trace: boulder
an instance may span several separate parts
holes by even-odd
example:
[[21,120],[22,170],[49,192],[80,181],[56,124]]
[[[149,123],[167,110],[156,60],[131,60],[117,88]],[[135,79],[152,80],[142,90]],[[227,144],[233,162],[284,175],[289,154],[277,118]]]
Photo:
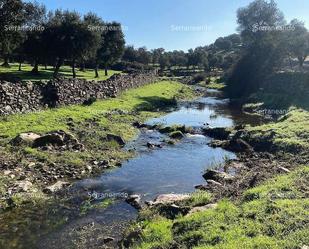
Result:
[[225,149],[230,150],[234,152],[243,152],[252,153],[254,151],[252,146],[242,139],[235,139],[231,140],[230,139],[229,143],[224,146]]
[[51,132],[41,136],[35,140],[32,146],[32,147],[36,148],[49,149],[58,148],[60,147],[67,150],[69,149],[81,151],[85,149],[83,144],[82,144],[71,134],[61,130],[57,131]]
[[163,205],[164,204],[160,205],[158,211],[160,215],[169,219],[175,219],[177,216],[186,214],[189,211],[188,208],[184,207],[181,207],[175,204],[167,204]]
[[124,146],[125,144],[125,143],[124,139],[120,136],[112,134],[107,134],[106,138],[107,138],[108,141],[113,141],[117,142],[120,146]]
[[30,181],[24,180],[22,181],[17,182],[14,186],[14,190],[17,192],[27,192],[31,189],[33,185]]
[[231,133],[231,131],[226,128],[222,127],[219,127],[215,128],[204,128],[203,130],[204,134],[212,138],[214,138],[220,140],[224,140],[228,139],[228,138]]
[[23,145],[30,146],[30,147],[34,144],[35,140],[40,138],[41,136],[35,133],[30,132],[28,133],[22,133],[17,136],[13,139],[12,139],[10,143],[14,146],[19,146]]
[[170,204],[185,200],[186,200],[190,198],[190,195],[182,194],[161,194],[155,198],[153,202],[149,202],[147,203],[151,206],[162,204]]
[[213,203],[215,204],[208,204],[204,206],[194,207],[189,211],[187,215],[189,216],[195,213],[205,211],[210,209],[214,209],[218,206],[217,203]]
[[184,135],[181,131],[173,131],[175,132],[171,132],[169,135],[170,138],[177,139],[181,139],[185,136]]
[[214,186],[220,187],[224,186],[220,183],[214,180],[208,179],[210,180],[206,180],[207,184],[211,186]]
[[63,181],[57,181],[56,183],[43,189],[43,192],[49,194],[55,193],[59,191],[65,187],[69,185],[70,185],[70,183]]
[[162,144],[155,143],[151,142],[147,142],[146,146],[149,148],[153,148],[157,147],[158,148],[162,148],[163,147]]
[[228,181],[233,179],[233,176],[230,175],[224,172],[216,171],[218,170],[209,169],[204,173],[203,177],[206,181],[208,180],[212,180],[217,182],[221,182]]
[[44,135],[38,138],[34,141],[33,146],[34,148],[46,146],[50,145],[57,146],[63,146],[64,144],[64,137],[60,134],[56,132],[54,133],[52,133]]
[[138,195],[130,195],[126,200],[126,202],[130,204],[132,206],[137,209],[141,209],[142,208],[141,203],[141,197]]

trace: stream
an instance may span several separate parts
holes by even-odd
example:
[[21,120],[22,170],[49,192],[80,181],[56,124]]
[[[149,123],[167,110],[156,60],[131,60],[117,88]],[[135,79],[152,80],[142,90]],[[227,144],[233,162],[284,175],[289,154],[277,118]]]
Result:
[[[158,194],[175,193],[187,194],[195,191],[194,185],[205,184],[202,174],[206,169],[220,165],[227,159],[236,158],[235,154],[219,148],[212,148],[208,144],[212,139],[201,135],[194,135],[186,134],[184,138],[174,145],[166,145],[162,148],[150,148],[146,146],[147,142],[158,144],[169,137],[154,130],[140,129],[139,135],[127,144],[124,149],[137,151],[136,157],[124,162],[121,167],[107,171],[97,177],[85,179],[75,182],[71,189],[73,197],[79,198],[81,192],[85,195],[92,196],[98,204],[108,198],[112,198],[115,200],[105,208],[92,209],[84,215],[75,216],[74,210],[64,207],[53,214],[47,219],[63,220],[63,224],[55,226],[55,229],[41,224],[46,218],[38,211],[29,210],[21,215],[27,221],[25,226],[23,222],[23,230],[26,227],[27,233],[14,243],[10,244],[7,248],[42,248],[46,249],[53,248],[115,248],[123,232],[136,218],[138,214],[135,208],[125,202],[126,197],[131,194],[137,194],[141,196],[143,202],[154,199]],[[176,124],[200,128],[205,127],[206,124],[212,127],[229,127],[242,123],[255,123],[256,119],[245,115],[238,110],[231,109],[228,105],[228,100],[221,97],[219,92],[215,90],[207,90],[206,95],[192,101],[179,103],[177,108],[163,116],[149,120],[146,124],[162,124],[168,126]],[[6,236],[11,236],[14,241],[14,235],[21,236],[17,221],[12,220],[12,224],[16,226],[16,232]]]

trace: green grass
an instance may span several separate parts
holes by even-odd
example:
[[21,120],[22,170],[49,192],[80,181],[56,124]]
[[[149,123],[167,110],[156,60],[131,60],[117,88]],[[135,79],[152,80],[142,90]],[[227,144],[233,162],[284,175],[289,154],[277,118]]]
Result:
[[[122,94],[117,98],[112,98],[104,100],[98,100],[90,106],[76,105],[68,106],[55,109],[50,109],[34,113],[12,115],[0,118],[0,145],[3,151],[25,159],[23,163],[25,167],[29,161],[42,161],[48,164],[65,165],[70,165],[71,170],[76,169],[81,172],[85,166],[95,160],[99,161],[104,160],[108,160],[110,166],[115,166],[119,162],[131,157],[134,152],[124,150],[115,142],[106,140],[106,135],[110,133],[122,136],[126,142],[137,135],[138,130],[132,126],[133,122],[138,121],[142,122],[149,118],[157,116],[163,113],[166,106],[172,103],[175,104],[177,99],[181,98],[192,98],[195,94],[190,88],[180,83],[168,81],[163,81],[134,89],[128,90]],[[77,153],[73,151],[57,151],[53,152],[22,146],[17,148],[10,146],[9,141],[17,135],[24,132],[32,132],[43,134],[56,130],[64,130],[76,136],[85,147],[86,151],[81,151]],[[68,119],[73,120],[74,125],[73,130],[68,123]],[[122,111],[114,113],[116,109]]]
[[251,127],[247,128],[250,133],[249,141],[257,142],[268,138],[272,132],[273,136],[274,137],[267,139],[271,142],[278,148],[276,149],[293,151],[294,150],[309,150],[309,112],[302,109],[291,108],[288,113],[280,118],[279,121],[266,124],[259,126]]
[[[273,178],[261,185],[245,192],[242,199],[234,203],[228,200],[223,200],[219,201],[217,208],[195,213],[189,216],[179,217],[173,220],[168,220],[164,218],[156,216],[151,220],[141,221],[138,225],[142,227],[142,232],[140,240],[136,242],[133,248],[171,248],[226,249],[244,248],[249,249],[296,249],[309,244],[309,228],[308,224],[309,210],[308,188],[309,180],[309,166],[302,167],[291,173]],[[162,232],[167,235],[162,237]],[[154,247],[157,245],[162,245],[159,247]]]
[[207,88],[213,89],[217,89],[220,90],[224,88],[225,88],[226,85],[222,83],[219,83],[213,82],[209,84],[208,83]]
[[[31,74],[32,66],[28,64],[22,64],[22,71],[18,71],[18,64],[16,63],[10,63],[11,67],[9,68],[1,67],[0,65],[0,74],[4,74],[4,73],[14,77],[17,77],[23,80],[29,80],[33,81],[46,80],[53,78],[53,68],[49,66],[48,65],[47,70],[42,66],[39,67],[39,73],[40,74],[36,75]],[[85,69],[84,73],[77,68],[76,71],[77,76],[75,77],[88,80],[105,80],[112,76],[112,75],[117,73],[121,73],[121,71],[108,70],[108,76],[104,76],[104,71],[102,70],[99,71],[99,78],[95,78],[95,75],[94,70],[90,69]],[[62,66],[59,73],[62,76],[70,78],[72,77],[72,70],[70,66]]]
[[211,77],[210,78],[210,83],[208,84],[207,85],[205,81],[200,82],[199,85],[205,87],[209,88],[210,89],[214,89],[221,90],[225,88],[226,86],[225,84],[221,82],[221,78],[218,76],[213,76]]
[[[112,115],[106,116],[107,112],[117,109],[129,112],[138,109],[140,110],[139,117],[141,119],[158,115],[158,113],[151,111],[143,111],[139,106],[151,105],[154,103],[160,104],[170,101],[176,97],[193,97],[194,93],[187,87],[177,82],[162,81],[162,82],[152,84],[139,88],[126,91],[118,98],[97,101],[90,106],[75,105],[42,111],[34,113],[8,116],[0,118],[0,136],[7,136],[11,138],[22,132],[35,132],[42,133],[54,130],[68,130],[67,119],[70,118],[77,122],[82,122],[88,119],[97,118],[100,125],[106,128],[116,132],[128,139],[134,135],[134,129],[131,125],[131,121],[137,119],[132,115]],[[182,93],[179,95],[180,90]]]

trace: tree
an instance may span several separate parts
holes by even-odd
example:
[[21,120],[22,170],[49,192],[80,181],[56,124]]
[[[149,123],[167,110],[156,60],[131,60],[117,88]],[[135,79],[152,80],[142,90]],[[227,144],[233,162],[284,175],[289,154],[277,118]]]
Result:
[[[42,35],[47,18],[46,15],[46,9],[44,5],[40,5],[37,3],[26,3],[25,6],[27,18],[26,19],[26,25],[33,28],[29,29],[25,34],[25,40],[21,47],[21,49],[25,54],[29,58],[34,62],[34,66],[31,72],[37,74],[38,70],[39,61],[42,60],[44,53],[44,43],[42,39]],[[21,65],[21,60],[20,63]]]
[[98,63],[96,63],[96,58],[97,52],[100,47],[103,43],[104,41],[100,40],[102,39],[102,35],[104,31],[105,24],[102,19],[95,14],[90,12],[84,16],[84,24],[91,33],[91,40],[89,46],[87,50],[85,50],[85,53],[81,54],[81,59],[83,66],[81,67],[84,67],[84,61],[86,60],[90,60],[95,61],[95,76],[99,78],[98,71]]
[[264,0],[255,0],[246,7],[244,8],[240,8],[237,12],[237,21],[239,25],[238,29],[240,32],[242,40],[245,46],[252,46],[263,45],[263,43],[273,39],[273,37],[278,35],[280,31],[280,27],[283,27],[286,23],[284,17],[282,13],[278,8],[276,3],[272,0],[268,2]]
[[304,23],[299,21],[295,19],[291,21],[290,26],[290,27],[294,28],[288,31],[288,51],[294,56],[298,59],[299,65],[302,68],[305,60],[309,54],[309,33],[307,29],[305,28]]
[[159,49],[154,49],[151,51],[152,55],[152,63],[155,64],[159,63],[159,60],[161,56],[165,51],[164,48],[157,48]]
[[9,67],[9,58],[12,52],[19,46],[20,42],[20,35],[19,28],[23,24],[24,20],[24,13],[23,8],[24,6],[21,0],[0,0],[0,33],[1,49],[1,53],[4,59],[3,67]]
[[137,62],[138,60],[138,54],[134,47],[135,46],[128,46],[126,47],[125,48],[124,53],[122,59],[123,61],[132,62]]
[[260,88],[261,82],[278,68],[280,67],[284,57],[284,41],[283,37],[284,33],[281,28],[286,24],[283,15],[273,0],[269,2],[262,0],[255,0],[246,7],[238,10],[237,14],[238,29],[241,33],[241,36],[244,48],[242,52],[242,57],[235,66],[231,73],[227,83],[228,83],[227,89],[231,96],[232,97],[240,97],[248,95]]
[[144,65],[148,65],[151,61],[152,57],[151,59],[151,54],[147,49],[146,47],[143,47],[139,48],[137,52],[138,56],[138,62],[144,64]]
[[159,63],[161,71],[163,71],[165,68],[170,66],[170,62],[169,57],[167,53],[163,53],[163,55],[162,53],[159,59]]
[[113,23],[107,23],[106,26],[106,32],[103,32],[102,38],[101,39],[102,43],[100,48],[98,49],[96,57],[98,63],[103,63],[104,65],[105,73],[106,77],[108,75],[107,68],[110,65],[115,62],[122,57],[124,50],[125,41],[124,39],[124,35],[122,31],[121,26],[120,24],[116,22],[111,22]]
[[216,47],[217,48],[223,50],[227,50],[231,49],[232,45],[232,42],[229,40],[225,38],[221,37],[217,39],[214,44]]
[[76,12],[56,10],[55,14],[51,18],[47,26],[45,34],[44,33],[46,41],[48,39],[50,44],[53,46],[52,49],[54,53],[54,57],[58,59],[55,68],[54,77],[58,76],[59,70],[65,59],[66,59],[71,61],[73,78],[77,77],[75,69],[76,61],[91,53],[91,51],[96,50],[98,41],[97,35],[89,29],[87,21],[83,21],[80,15]]

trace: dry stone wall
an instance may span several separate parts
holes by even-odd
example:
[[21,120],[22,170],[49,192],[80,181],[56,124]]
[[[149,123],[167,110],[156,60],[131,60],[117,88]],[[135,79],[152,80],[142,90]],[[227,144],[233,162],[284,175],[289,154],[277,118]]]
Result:
[[115,97],[124,90],[155,82],[157,78],[155,73],[148,73],[146,74],[116,74],[104,81],[89,81],[82,79],[55,79],[45,82],[34,83],[30,81],[13,83],[4,81],[0,81],[0,115],[6,115],[18,113],[24,113],[36,111],[46,108],[74,104],[81,104],[90,99],[90,98],[103,99],[109,97]]

